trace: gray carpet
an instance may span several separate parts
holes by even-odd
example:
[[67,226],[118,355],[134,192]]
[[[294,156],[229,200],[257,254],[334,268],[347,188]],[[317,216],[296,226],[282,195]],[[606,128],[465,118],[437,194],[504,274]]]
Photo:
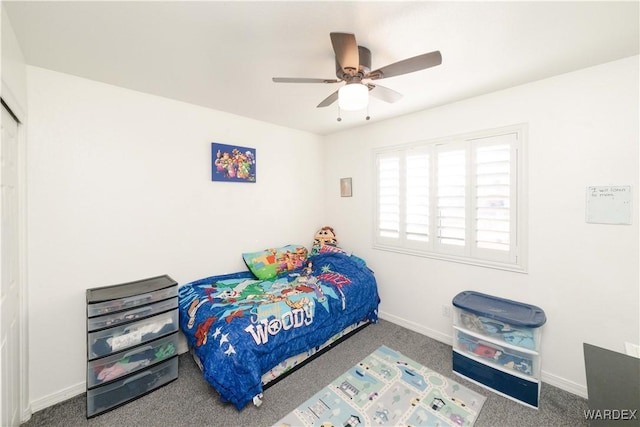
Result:
[[288,413],[323,387],[383,344],[432,369],[488,397],[475,425],[479,427],[488,426],[548,427],[588,425],[583,411],[588,409],[587,400],[546,384],[542,385],[540,409],[536,410],[526,407],[466,381],[452,373],[451,347],[382,319],[379,324],[370,326],[276,384],[266,391],[263,405],[258,408],[250,404],[240,413],[231,405],[220,403],[217,393],[205,382],[189,353],[179,356],[179,378],[170,384],[126,405],[89,420],[85,418],[86,395],[80,395],[34,414],[24,427],[54,426],[271,426]]

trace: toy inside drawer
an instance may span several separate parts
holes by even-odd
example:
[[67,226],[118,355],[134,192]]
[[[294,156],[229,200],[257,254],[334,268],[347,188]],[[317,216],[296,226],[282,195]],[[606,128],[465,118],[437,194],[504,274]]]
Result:
[[171,286],[166,288],[129,297],[115,299],[97,303],[92,303],[87,306],[87,313],[88,317],[93,317],[105,314],[131,309],[143,305],[175,297],[177,297],[177,286]]
[[119,353],[92,361],[88,362],[87,367],[87,386],[89,389],[102,384],[107,383],[138,371],[143,370],[177,354],[178,344],[178,334],[174,333],[169,336],[152,341],[147,344]]
[[176,309],[163,313],[134,322],[115,327],[92,332],[87,335],[88,339],[87,347],[89,360],[104,356],[124,350],[169,334],[178,330],[178,313]]
[[524,349],[537,350],[540,348],[540,328],[529,328],[521,326],[515,326],[511,324],[491,318],[475,314],[458,308],[454,308],[454,324],[470,331],[487,336]]
[[178,297],[174,297],[169,299],[133,309],[100,316],[91,318],[88,318],[88,330],[89,332],[127,322],[151,316],[178,307]]
[[456,329],[456,338],[454,342],[454,348],[483,362],[506,370],[512,370],[528,376],[535,376],[539,368],[539,355],[524,351],[520,351],[510,346],[502,346],[495,343],[484,340],[480,337],[474,336]]
[[113,408],[153,390],[177,378],[178,372],[178,358],[174,357],[148,369],[122,379],[113,383],[102,386],[87,391],[87,417],[93,416],[105,411]]

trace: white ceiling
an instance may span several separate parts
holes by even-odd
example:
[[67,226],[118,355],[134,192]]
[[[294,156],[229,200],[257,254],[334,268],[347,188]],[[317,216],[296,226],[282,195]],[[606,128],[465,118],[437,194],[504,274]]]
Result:
[[28,64],[285,126],[325,135],[354,126],[366,125],[365,112],[342,113],[343,121],[337,122],[337,103],[324,109],[315,106],[338,88],[340,84],[275,84],[271,77],[300,77],[335,78],[335,63],[329,35],[332,31],[355,33],[358,43],[371,49],[373,69],[410,57],[435,50],[441,51],[444,63],[437,67],[375,82],[405,95],[394,105],[372,98],[369,110],[372,122],[420,110],[633,55],[639,54],[639,1],[611,2],[554,2],[414,1],[410,2],[212,1],[105,1],[40,1],[2,1]]

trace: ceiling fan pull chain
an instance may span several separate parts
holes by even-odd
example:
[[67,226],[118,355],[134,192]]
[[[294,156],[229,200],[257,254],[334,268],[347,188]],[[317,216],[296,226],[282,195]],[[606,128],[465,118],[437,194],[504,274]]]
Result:
[[367,122],[368,121],[370,120],[369,108],[369,104],[367,104],[367,114],[365,118]]
[[341,114],[341,110],[339,104],[338,106],[338,115],[337,120],[338,122],[342,121]]

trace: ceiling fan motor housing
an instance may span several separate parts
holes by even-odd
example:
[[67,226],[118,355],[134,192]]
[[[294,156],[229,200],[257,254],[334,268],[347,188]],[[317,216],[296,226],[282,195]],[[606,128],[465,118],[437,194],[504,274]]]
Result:
[[359,69],[357,70],[349,68],[350,69],[343,70],[342,66],[339,64],[337,58],[335,62],[336,66],[336,75],[339,79],[344,80],[348,83],[352,81],[355,76],[358,83],[366,75],[371,71],[371,53],[369,49],[362,46],[358,46],[359,62]]

